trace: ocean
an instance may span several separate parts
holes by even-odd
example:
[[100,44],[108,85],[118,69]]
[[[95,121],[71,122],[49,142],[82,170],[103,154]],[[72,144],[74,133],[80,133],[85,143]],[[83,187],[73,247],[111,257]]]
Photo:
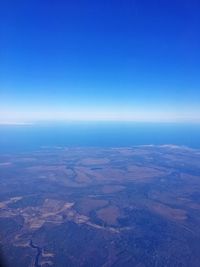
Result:
[[191,147],[194,148],[200,148],[200,125],[196,124],[164,123],[144,123],[94,122],[76,122],[71,123],[38,123],[30,125],[0,125],[0,149],[1,153],[10,152],[28,151],[38,149],[45,146],[53,147],[58,146],[81,146],[85,147],[89,146],[100,147],[113,147],[130,146],[155,144],[153,145],[171,144]]

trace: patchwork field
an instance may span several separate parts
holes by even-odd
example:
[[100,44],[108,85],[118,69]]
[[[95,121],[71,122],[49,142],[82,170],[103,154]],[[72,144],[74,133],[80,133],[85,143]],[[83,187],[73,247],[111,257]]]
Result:
[[24,153],[0,155],[0,239],[2,259],[5,266],[25,267],[72,266],[97,266],[110,267],[131,266],[144,267],[157,266],[177,267],[200,266],[200,256],[199,252],[200,240],[200,151],[183,147],[171,146],[140,146],[136,147],[112,148],[46,148],[30,153]]

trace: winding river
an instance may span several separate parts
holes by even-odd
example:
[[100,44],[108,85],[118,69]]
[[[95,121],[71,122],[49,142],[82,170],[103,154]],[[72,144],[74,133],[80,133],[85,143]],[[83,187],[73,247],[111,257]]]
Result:
[[41,267],[41,265],[39,263],[39,258],[42,252],[42,249],[39,247],[33,244],[32,240],[31,239],[29,244],[30,246],[31,247],[37,250],[37,253],[35,258],[34,267]]

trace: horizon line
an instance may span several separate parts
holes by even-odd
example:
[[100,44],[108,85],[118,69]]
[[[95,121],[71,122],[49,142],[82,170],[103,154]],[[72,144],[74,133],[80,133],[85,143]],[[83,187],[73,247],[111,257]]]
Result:
[[158,120],[113,120],[104,120],[100,119],[92,120],[81,120],[75,119],[73,120],[51,120],[31,121],[0,121],[0,126],[28,126],[46,124],[59,124],[78,123],[117,123],[145,123],[149,124],[153,123],[158,124],[199,124],[200,126],[200,121],[196,121],[180,120],[162,120],[164,121]]

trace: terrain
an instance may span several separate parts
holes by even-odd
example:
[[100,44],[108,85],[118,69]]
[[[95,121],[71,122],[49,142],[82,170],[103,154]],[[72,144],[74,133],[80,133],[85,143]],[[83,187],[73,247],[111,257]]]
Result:
[[146,267],[155,266],[160,267],[165,266],[176,267],[200,266],[200,227],[200,150],[171,145],[153,146],[154,145],[145,146],[105,148],[73,147],[43,147],[32,152],[0,154],[0,233],[1,257],[5,266],[25,267],[72,266],[93,266],[113,267],[128,266]]

